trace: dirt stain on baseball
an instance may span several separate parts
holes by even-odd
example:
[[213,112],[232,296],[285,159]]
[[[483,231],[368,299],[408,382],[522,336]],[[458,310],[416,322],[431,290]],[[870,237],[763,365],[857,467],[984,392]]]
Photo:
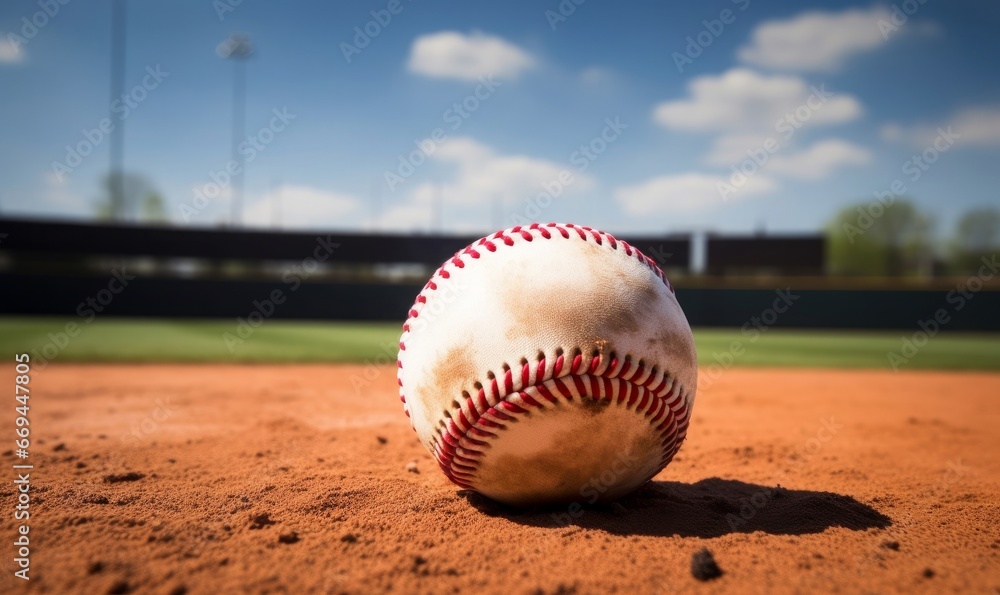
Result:
[[600,415],[610,405],[611,401],[610,399],[604,398],[603,399],[598,396],[585,395],[580,398],[580,400],[583,410],[591,415]]
[[461,403],[463,390],[469,390],[477,378],[477,371],[473,363],[471,344],[461,344],[448,349],[444,356],[439,358],[424,383],[418,389],[429,404],[421,414],[432,428],[435,424],[442,410],[454,412],[453,401],[457,400]]
[[609,260],[606,248],[586,243],[580,243],[581,254],[586,265],[574,284],[545,287],[529,293],[520,289],[526,285],[515,280],[503,287],[503,300],[511,323],[506,332],[506,339],[513,340],[525,335],[537,333],[538,329],[551,328],[553,336],[564,337],[567,344],[587,348],[610,337],[639,332],[641,326],[633,311],[638,300],[656,299],[655,288],[647,282],[639,288],[626,272],[608,267]]
[[[606,454],[594,448],[588,429],[599,429],[601,423],[595,420],[588,424],[556,434],[553,441],[554,448],[543,449],[528,455],[507,454],[496,456],[492,464],[481,469],[483,485],[496,485],[500,494],[560,494],[562,499],[568,502],[579,498],[579,491],[589,481],[595,470],[601,471]],[[527,499],[523,504],[536,504]]]

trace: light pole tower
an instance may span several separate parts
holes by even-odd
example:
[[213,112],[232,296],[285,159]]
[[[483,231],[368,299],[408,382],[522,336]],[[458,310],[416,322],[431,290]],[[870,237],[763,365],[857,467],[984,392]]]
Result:
[[232,152],[232,161],[238,165],[231,181],[231,203],[232,209],[230,226],[235,227],[241,226],[242,212],[242,199],[245,164],[239,151],[239,146],[245,135],[246,82],[245,62],[253,53],[253,47],[248,36],[234,33],[217,47],[217,53],[221,58],[234,60],[233,97]]
[[124,77],[126,50],[126,0],[113,0],[112,5],[111,38],[111,88],[109,104],[111,107],[110,120],[116,124],[110,134],[110,152],[109,183],[111,214],[112,219],[119,222],[125,219],[128,205],[125,204],[126,199],[124,191],[124,129],[125,123],[114,112],[115,101],[124,95]]

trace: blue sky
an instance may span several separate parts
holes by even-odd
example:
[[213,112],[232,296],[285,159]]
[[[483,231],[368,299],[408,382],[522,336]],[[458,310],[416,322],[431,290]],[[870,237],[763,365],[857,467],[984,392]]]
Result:
[[[704,3],[527,1],[497,2],[290,2],[179,0],[129,3],[126,88],[148,86],[134,93],[127,117],[113,121],[125,127],[126,170],[146,175],[165,198],[168,215],[177,225],[218,225],[228,222],[230,188],[210,186],[230,162],[233,65],[215,55],[218,44],[234,31],[249,34],[257,50],[247,65],[246,130],[256,147],[245,177],[245,226],[293,228],[482,231],[527,220],[579,222],[615,232],[746,231],[816,231],[843,205],[871,200],[898,180],[945,236],[967,209],[996,204],[1000,145],[1000,5],[988,2],[928,0],[895,3],[722,1]],[[107,137],[67,172],[67,147],[87,146],[110,109],[110,1],[70,0],[52,16],[37,17],[45,3],[17,0],[0,4],[0,214],[80,219],[92,218],[110,160]],[[378,34],[354,52],[356,27]],[[922,166],[911,159],[925,153],[935,161]],[[392,19],[377,26],[371,11]],[[24,19],[41,23],[34,34]]]

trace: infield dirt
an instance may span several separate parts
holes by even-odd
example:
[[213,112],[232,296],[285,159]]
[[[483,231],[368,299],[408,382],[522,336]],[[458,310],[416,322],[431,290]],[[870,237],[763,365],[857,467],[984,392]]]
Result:
[[[30,582],[14,578],[15,500],[15,452],[0,447],[5,476],[0,489],[2,590],[59,593],[383,592],[644,593],[701,592],[1000,592],[1000,374],[968,373],[752,369],[735,368],[700,386],[687,441],[671,465],[638,493],[600,508],[509,509],[450,485],[409,427],[397,397],[394,366],[52,365],[31,378]],[[692,556],[704,548],[710,551],[723,575],[703,583],[692,576]],[[14,448],[14,401],[0,417],[0,432]],[[13,387],[13,363],[0,373],[4,386]]]

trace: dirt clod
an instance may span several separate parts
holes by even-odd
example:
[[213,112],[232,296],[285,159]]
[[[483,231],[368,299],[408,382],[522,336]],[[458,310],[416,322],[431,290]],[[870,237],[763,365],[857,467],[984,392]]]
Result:
[[106,483],[117,483],[138,481],[146,477],[146,475],[138,472],[126,472],[128,473],[116,474],[111,474],[103,476],[103,481]]
[[693,555],[691,563],[691,571],[693,576],[700,581],[706,581],[715,579],[722,576],[723,573],[717,564],[711,552],[707,548],[703,548]]

